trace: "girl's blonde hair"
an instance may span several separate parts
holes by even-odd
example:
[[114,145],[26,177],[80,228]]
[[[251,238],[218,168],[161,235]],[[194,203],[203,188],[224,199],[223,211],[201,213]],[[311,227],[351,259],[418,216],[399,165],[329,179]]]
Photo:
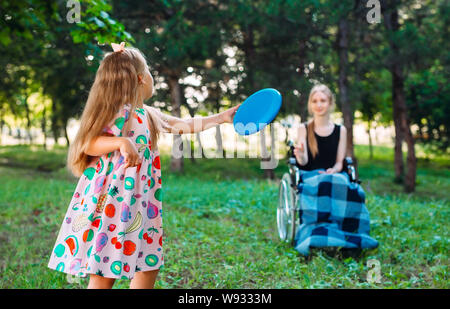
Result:
[[[144,75],[147,65],[144,55],[136,48],[130,47],[121,52],[110,52],[106,53],[99,66],[85,106],[80,121],[80,127],[75,138],[68,151],[67,164],[68,169],[76,176],[80,177],[93,160],[97,158],[87,155],[85,151],[90,142],[95,138],[101,135],[104,127],[108,125],[127,102],[131,105],[129,119],[133,119],[131,114],[143,99],[138,88],[139,86],[138,74]],[[164,124],[160,118],[147,112],[150,131],[152,148],[156,149],[160,131],[164,129]],[[128,132],[131,121],[126,121],[122,132]]]
[[[330,103],[330,107],[329,112],[330,113],[334,110],[335,106],[335,97],[331,91],[326,85],[322,84],[317,84],[311,89],[308,100],[308,111],[310,115],[313,115],[312,108],[311,109],[312,99],[313,95],[317,92],[321,92],[325,94],[328,98]],[[313,157],[314,158],[318,153],[318,147],[316,138],[314,132],[315,125],[314,124],[314,118],[307,123],[307,127],[308,147]]]

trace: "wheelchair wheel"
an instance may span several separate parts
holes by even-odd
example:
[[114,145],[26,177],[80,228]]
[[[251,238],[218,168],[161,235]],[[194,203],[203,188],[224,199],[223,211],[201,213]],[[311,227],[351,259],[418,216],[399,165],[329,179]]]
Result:
[[287,242],[293,244],[295,235],[296,223],[296,192],[292,186],[292,182],[291,177],[289,173],[285,173],[282,178],[279,187],[279,200],[277,210],[277,221],[278,233],[281,240]]

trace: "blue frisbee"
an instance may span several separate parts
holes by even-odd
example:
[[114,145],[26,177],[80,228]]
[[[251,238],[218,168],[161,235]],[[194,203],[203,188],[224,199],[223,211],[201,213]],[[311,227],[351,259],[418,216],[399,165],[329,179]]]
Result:
[[282,101],[282,96],[278,90],[271,88],[265,88],[254,93],[245,100],[237,110],[233,119],[234,130],[241,135],[248,135],[253,134],[259,131],[274,120],[280,109]]

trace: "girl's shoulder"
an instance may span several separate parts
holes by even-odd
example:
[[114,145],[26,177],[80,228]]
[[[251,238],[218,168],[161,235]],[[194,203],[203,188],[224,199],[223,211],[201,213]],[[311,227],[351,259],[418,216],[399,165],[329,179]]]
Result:
[[[126,103],[122,106],[121,110],[123,113],[127,113],[131,112],[131,105],[130,103]],[[136,106],[132,112],[142,116],[146,115],[145,114],[145,109],[143,108],[137,107]]]
[[122,131],[127,123],[131,122],[127,130],[136,130],[141,127],[141,123],[145,129],[145,112],[144,108],[137,107],[133,110],[131,110],[131,103],[126,103],[121,106],[119,110],[110,122],[104,127],[103,132],[108,133],[112,135],[122,137],[120,136],[125,136]]

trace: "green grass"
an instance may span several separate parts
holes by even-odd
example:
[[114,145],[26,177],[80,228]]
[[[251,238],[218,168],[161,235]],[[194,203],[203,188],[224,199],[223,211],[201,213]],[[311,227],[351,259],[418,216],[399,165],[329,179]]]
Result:
[[38,171],[48,172],[53,171],[65,166],[65,161],[67,149],[62,147],[56,147],[50,151],[45,151],[42,146],[34,146],[19,145],[15,146],[4,146],[0,147],[0,166],[5,166],[34,169]]
[[[417,193],[403,194],[401,185],[393,184],[392,150],[376,146],[373,161],[368,161],[368,147],[356,146],[360,176],[367,194],[367,206],[371,215],[371,235],[381,243],[378,249],[366,251],[358,258],[330,256],[319,250],[314,251],[308,260],[301,256],[290,246],[279,241],[277,236],[275,216],[278,188],[277,180],[265,180],[257,159],[197,159],[195,164],[185,158],[185,174],[170,173],[168,169],[170,158],[165,154],[162,158],[164,199],[163,203],[164,215],[163,220],[165,236],[165,264],[158,277],[155,288],[433,288],[449,288],[448,230],[450,178],[448,157],[434,161],[418,160]],[[88,280],[81,280],[80,284],[69,284],[64,274],[46,268],[49,256],[77,181],[63,168],[65,157],[64,149],[57,149],[48,153],[32,150],[24,146],[0,147],[0,161],[10,166],[0,166],[0,179],[2,186],[0,192],[0,263],[1,271],[0,288],[85,288]],[[380,284],[366,283],[367,259],[380,260],[382,280]],[[283,159],[275,171],[278,178],[287,170]],[[129,280],[118,280],[113,288],[128,288]],[[55,171],[46,173],[41,168],[50,162]],[[15,162],[26,168],[13,167]]]

